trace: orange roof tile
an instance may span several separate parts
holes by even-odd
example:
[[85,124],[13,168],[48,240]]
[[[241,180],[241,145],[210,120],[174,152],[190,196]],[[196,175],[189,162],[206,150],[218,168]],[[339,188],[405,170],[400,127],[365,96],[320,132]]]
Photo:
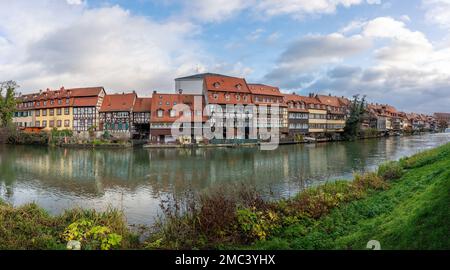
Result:
[[100,112],[108,112],[129,111],[127,112],[132,111],[135,101],[137,97],[136,93],[125,93],[121,94],[115,94],[105,95],[102,106],[101,107]]
[[245,79],[241,78],[231,77],[216,75],[212,75],[210,76],[205,76],[204,82],[205,82],[206,89],[209,91],[222,91],[226,92],[245,93],[250,93],[250,91]]
[[98,97],[96,96],[92,97],[78,97],[74,98],[73,105],[75,107],[89,107],[96,106],[98,102]]
[[150,112],[151,110],[151,105],[152,99],[150,98],[136,98],[135,104],[134,105],[133,112]]
[[248,84],[249,89],[252,94],[265,95],[270,96],[274,96],[283,97],[283,95],[280,91],[278,87],[271,86],[262,84]]
[[[188,105],[190,108],[192,113],[191,115],[193,118],[194,105],[194,101],[196,97],[201,99],[201,104],[202,116],[203,114],[203,110],[205,106],[205,101],[204,97],[200,95],[180,94],[153,93],[151,100],[151,122],[160,123],[162,122],[167,123],[171,123],[177,120],[182,115],[178,115],[175,117],[170,117],[170,111],[175,105],[182,104]],[[158,117],[157,113],[158,109],[163,111],[163,117]],[[206,120],[206,118],[202,117],[202,122]]]

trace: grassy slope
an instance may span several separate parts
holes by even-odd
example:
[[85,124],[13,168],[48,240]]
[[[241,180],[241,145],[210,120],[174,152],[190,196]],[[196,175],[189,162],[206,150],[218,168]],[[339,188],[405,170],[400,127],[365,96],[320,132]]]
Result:
[[403,177],[391,184],[391,188],[385,191],[374,192],[366,198],[361,200],[352,202],[334,210],[317,221],[313,227],[297,224],[284,229],[275,237],[270,240],[257,242],[252,248],[265,249],[364,249],[368,241],[373,239],[380,241],[382,249],[450,249],[450,143],[439,148],[414,157],[409,160],[412,164]]

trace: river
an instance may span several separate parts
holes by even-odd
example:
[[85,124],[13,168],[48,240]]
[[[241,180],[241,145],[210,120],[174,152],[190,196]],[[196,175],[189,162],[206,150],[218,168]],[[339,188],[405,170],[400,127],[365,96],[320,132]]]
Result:
[[14,205],[20,205],[31,202],[35,202],[53,214],[57,214],[69,208],[79,207],[103,210],[110,206],[124,210],[127,220],[131,224],[151,224],[159,212],[161,199],[168,198],[190,191],[200,191],[207,192],[211,187],[240,182],[255,187],[271,198],[287,197],[306,187],[337,179],[350,179],[353,172],[372,170],[385,160],[394,160],[413,154],[422,150],[432,148],[450,141],[450,134],[443,133],[364,140],[353,142],[338,142],[313,145],[283,145],[272,151],[262,151],[256,148],[160,149],[136,149],[110,150],[72,149],[26,146],[0,145],[0,198]]

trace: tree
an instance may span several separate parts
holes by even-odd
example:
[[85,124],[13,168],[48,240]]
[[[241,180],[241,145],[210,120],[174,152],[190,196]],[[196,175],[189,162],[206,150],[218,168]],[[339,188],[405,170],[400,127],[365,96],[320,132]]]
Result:
[[441,119],[440,121],[439,119],[438,125],[438,129],[441,131],[445,131],[446,127],[447,129],[448,127],[449,126],[447,121],[443,119]]
[[361,124],[363,120],[366,109],[365,95],[362,99],[359,99],[359,95],[355,95],[354,97],[353,95],[353,100],[350,106],[350,114],[346,121],[346,124],[344,128],[344,137],[349,140],[355,139],[359,134],[361,126]]
[[[0,126],[4,127],[9,125],[12,121],[12,118],[16,109],[16,98],[15,100],[16,90],[20,86],[14,81],[6,81],[4,82],[0,82]],[[3,91],[5,91],[5,95],[3,95]]]

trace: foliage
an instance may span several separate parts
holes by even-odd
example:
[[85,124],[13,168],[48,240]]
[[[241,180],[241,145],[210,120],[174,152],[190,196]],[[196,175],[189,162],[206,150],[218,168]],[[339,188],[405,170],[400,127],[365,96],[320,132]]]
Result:
[[449,126],[447,121],[443,119],[442,119],[438,121],[437,125],[438,129],[442,132],[446,130],[444,129],[447,129]]
[[49,134],[45,132],[33,133],[27,133],[19,131],[13,131],[8,138],[7,142],[11,144],[26,145],[48,145],[49,141]]
[[378,130],[374,128],[367,128],[369,129],[361,130],[361,137],[364,138],[372,138],[377,136],[378,134]]
[[392,180],[398,179],[403,175],[404,171],[402,167],[399,162],[395,161],[390,161],[384,163],[380,165],[377,172],[378,176],[382,178],[387,181]]
[[[413,192],[424,185],[410,181],[412,176],[422,172],[424,166],[432,166],[436,162],[444,160],[448,163],[450,159],[450,143],[445,147],[419,154],[401,162],[389,162],[381,165],[377,172],[355,173],[353,181],[338,181],[305,190],[293,198],[270,202],[263,201],[258,193],[241,187],[232,189],[237,198],[232,196],[225,190],[198,197],[193,196],[185,203],[176,203],[166,208],[165,217],[148,240],[146,247],[152,249],[182,249],[245,248],[252,243],[251,248],[275,249],[279,248],[312,249],[330,249],[365,248],[366,241],[371,240],[370,230],[360,224],[373,219],[381,219],[392,212],[402,200],[409,200],[413,193],[409,197],[402,194],[404,188],[408,192]],[[364,231],[368,234],[351,243],[343,239],[357,230]],[[445,167],[434,167],[428,171],[431,175],[437,171],[448,172],[449,165]],[[442,216],[432,222],[449,224]],[[417,218],[411,228],[425,222]],[[415,206],[424,209],[424,203]],[[437,245],[427,241],[429,246]],[[406,169],[405,165],[416,169]],[[404,241],[414,242],[413,238]],[[390,242],[386,242],[390,245],[397,246]],[[433,213],[431,208],[427,213]],[[392,179],[399,179],[393,183]]]
[[122,240],[122,236],[115,233],[112,233],[110,228],[103,226],[95,225],[93,221],[86,219],[82,219],[70,224],[65,230],[62,235],[62,238],[66,241],[76,240],[81,242],[83,247],[86,249],[95,249],[108,250],[112,248],[115,248],[120,246]]
[[351,140],[356,139],[360,132],[360,129],[364,114],[366,110],[366,107],[365,96],[361,99],[359,99],[359,95],[355,95],[353,100],[350,106],[350,114],[346,121],[343,134],[344,138]]
[[0,249],[66,249],[67,239],[75,239],[84,241],[83,248],[92,249],[105,249],[118,248],[123,249],[139,247],[137,236],[130,232],[123,216],[121,212],[114,210],[110,210],[100,213],[95,211],[89,210],[74,209],[57,216],[51,216],[46,211],[34,204],[28,204],[16,208],[0,201],[0,244]]
[[239,226],[242,231],[243,235],[248,237],[250,242],[256,239],[259,240],[265,240],[267,236],[275,231],[280,228],[280,225],[278,224],[279,218],[277,213],[273,211],[258,211],[255,206],[252,208],[245,208],[237,210],[237,218]]
[[[389,189],[379,192],[370,191],[369,195],[360,200],[353,200],[323,216],[313,223],[304,218],[285,227],[277,234],[272,236],[269,240],[256,242],[251,248],[256,249],[365,249],[368,241],[374,239],[379,240],[382,249],[450,249],[450,241],[447,230],[450,226],[450,218],[448,211],[450,188],[450,143],[433,150],[424,152],[405,159],[401,163],[409,168],[398,181],[390,183]],[[374,179],[378,174],[369,176]]]
[[[0,82],[0,127],[6,127],[12,122],[12,118],[16,109],[16,104],[17,102],[15,98],[16,91],[19,87],[16,82],[12,81],[7,81],[3,82]],[[6,93],[3,95],[3,91]]]
[[110,140],[112,137],[113,136],[109,133],[108,129],[107,131],[106,129],[102,135],[102,139],[106,140]]
[[67,137],[73,137],[73,131],[68,129],[62,130],[58,130],[57,128],[53,128],[51,132],[51,135],[53,139]]

